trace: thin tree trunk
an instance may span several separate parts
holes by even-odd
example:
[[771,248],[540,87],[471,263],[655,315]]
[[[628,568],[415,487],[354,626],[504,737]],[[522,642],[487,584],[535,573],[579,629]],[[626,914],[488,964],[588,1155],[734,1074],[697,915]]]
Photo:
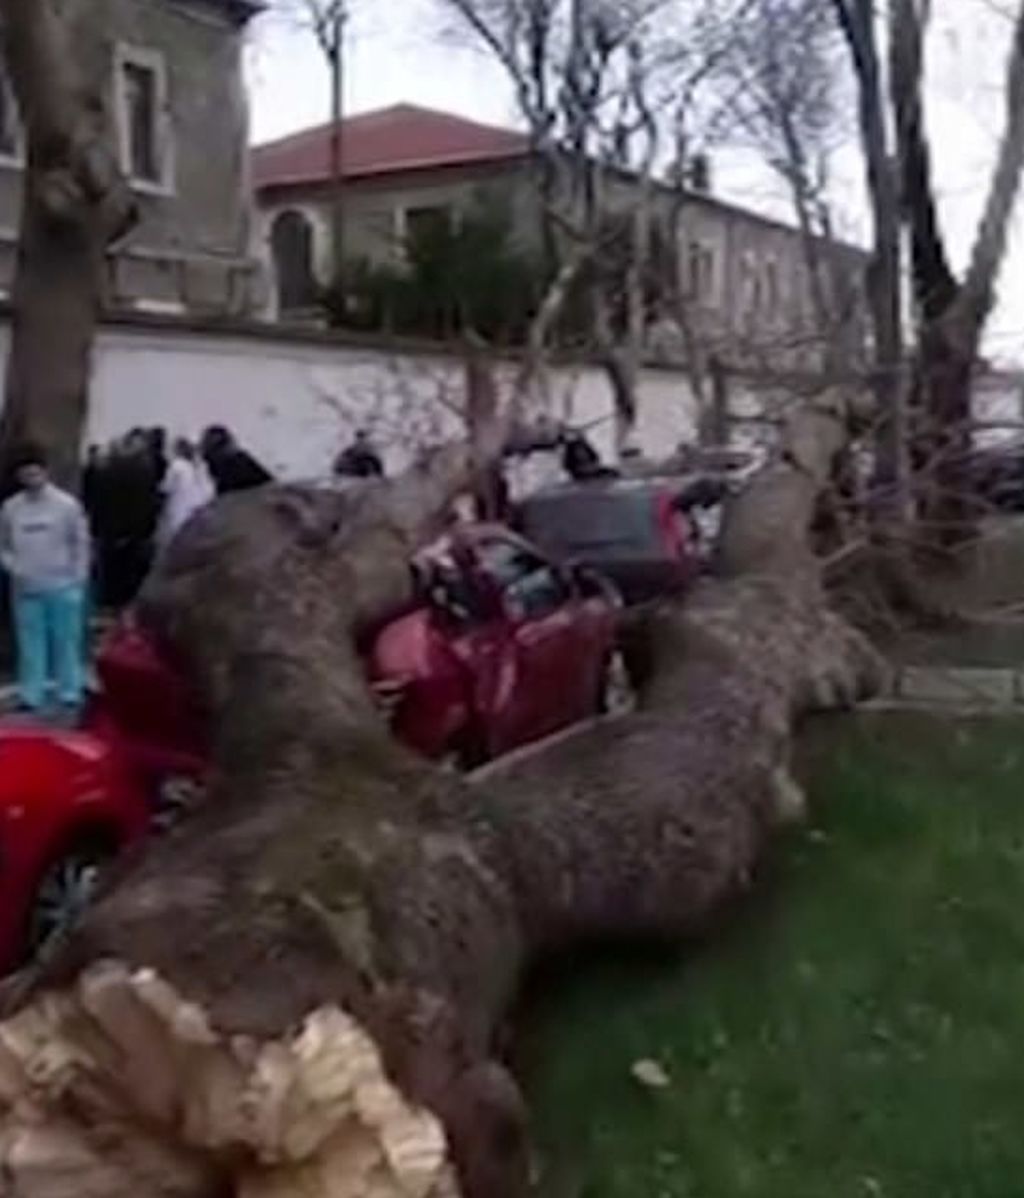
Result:
[[337,290],[338,300],[344,310],[345,300],[345,280],[347,264],[346,249],[346,207],[344,153],[345,12],[338,12],[333,19],[331,51],[329,58],[331,77],[331,125],[330,144],[332,271],[331,287]]
[[726,366],[713,354],[708,361],[708,376],[710,380],[710,400],[706,419],[702,424],[701,444],[716,447],[728,447],[730,440],[730,408],[728,374]]
[[621,454],[628,442],[637,419],[637,387],[639,376],[639,362],[631,338],[628,333],[622,344],[617,340],[613,330],[608,298],[602,280],[598,279],[594,284],[591,300],[593,315],[593,331],[597,360],[606,375],[611,393],[616,449]]
[[787,176],[801,237],[801,247],[808,278],[808,284],[817,332],[822,339],[825,374],[830,374],[837,365],[832,339],[834,320],[823,276],[820,249],[822,238],[814,226],[811,210],[811,199],[808,186],[808,166],[805,154],[788,113],[784,110],[779,112],[778,121],[788,162]]
[[903,338],[899,192],[890,150],[872,0],[833,0],[853,61],[858,81],[858,115],[874,228],[874,253],[867,280],[867,295],[875,338],[874,385],[877,405],[875,489],[883,525],[901,525],[909,507],[906,393],[902,378]]

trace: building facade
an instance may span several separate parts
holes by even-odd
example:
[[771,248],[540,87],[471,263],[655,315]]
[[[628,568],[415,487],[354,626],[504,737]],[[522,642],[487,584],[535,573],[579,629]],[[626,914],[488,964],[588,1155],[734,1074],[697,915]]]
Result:
[[[654,187],[652,204],[661,257],[669,247],[677,303],[650,314],[649,349],[654,356],[678,358],[692,333],[707,353],[749,368],[767,362],[781,369],[811,368],[822,359],[823,326],[810,283],[808,245],[795,228],[716,198],[708,192],[680,191],[661,184]],[[410,234],[434,221],[458,221],[475,206],[502,207],[520,244],[540,251],[544,221],[536,184],[536,163],[525,134],[406,105],[352,117],[343,124],[342,148],[345,246],[348,259],[400,266]],[[308,312],[333,271],[331,129],[325,125],[254,149],[254,175],[261,241],[275,281],[276,309],[281,314]],[[863,279],[867,256],[850,245],[815,243],[836,335],[863,346]],[[608,211],[628,212],[636,202],[636,181],[622,175],[607,186]]]
[[[137,198],[140,222],[108,255],[105,295],[106,307],[155,312],[245,316],[261,310],[266,302],[266,275],[253,248],[254,227],[248,142],[249,126],[242,60],[244,29],[258,7],[250,0],[93,0],[87,5],[66,4],[68,20],[89,22],[89,47],[102,61],[89,63],[109,80],[108,103],[111,131],[122,168]],[[22,190],[24,140],[9,85],[0,86],[0,293],[10,293],[14,268]]]

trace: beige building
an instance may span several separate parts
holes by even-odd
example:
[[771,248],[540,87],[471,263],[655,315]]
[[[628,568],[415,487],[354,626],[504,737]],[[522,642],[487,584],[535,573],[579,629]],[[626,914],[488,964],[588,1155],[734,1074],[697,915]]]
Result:
[[[104,0],[103,5],[84,5],[67,11],[85,21],[102,20],[112,131],[122,167],[137,197],[141,222],[108,256],[106,304],[112,309],[220,315],[247,315],[266,307],[265,276],[254,252],[247,103],[241,66],[245,25],[259,8],[255,0]],[[21,200],[25,144],[7,81],[0,81],[0,292],[9,293],[13,274]]]
[[[455,219],[476,203],[503,206],[520,241],[540,250],[542,222],[535,183],[535,162],[526,135],[406,104],[351,118],[344,123],[342,142],[346,254],[375,263],[401,264],[407,236],[420,224]],[[820,350],[820,327],[811,300],[804,242],[794,228],[702,193],[658,186],[655,193],[655,217],[675,251],[675,263],[689,318],[705,347],[727,360],[752,365],[767,363],[783,368],[813,365]],[[275,277],[277,309],[283,315],[311,310],[319,287],[330,281],[332,259],[331,129],[324,125],[254,149],[254,177],[263,245]],[[828,252],[837,324],[852,344],[863,343],[862,288],[865,255],[847,246],[819,246]],[[666,311],[652,316],[649,347],[654,355],[678,356],[683,341],[676,312]],[[625,176],[614,185],[613,205],[628,209],[635,199],[635,184]]]

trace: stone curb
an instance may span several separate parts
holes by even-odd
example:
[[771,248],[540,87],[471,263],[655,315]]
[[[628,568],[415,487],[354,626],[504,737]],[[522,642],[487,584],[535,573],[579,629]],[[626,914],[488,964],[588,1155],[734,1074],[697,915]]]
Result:
[[997,707],[1011,707],[1021,702],[1022,688],[1019,671],[1008,669],[993,669],[946,667],[906,667],[898,674],[893,697],[905,701],[928,704],[964,704]]

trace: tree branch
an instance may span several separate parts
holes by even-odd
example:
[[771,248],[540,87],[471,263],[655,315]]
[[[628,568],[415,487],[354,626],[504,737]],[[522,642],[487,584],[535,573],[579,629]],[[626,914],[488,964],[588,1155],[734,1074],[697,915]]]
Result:
[[931,157],[925,133],[922,92],[924,61],[923,44],[926,16],[911,0],[891,0],[890,76],[901,178],[901,206],[910,227],[914,284],[917,302],[926,321],[937,319],[950,307],[958,291],[958,284],[951,270],[939,222],[932,178]]
[[1017,15],[1007,70],[1006,93],[1007,120],[989,193],[974,245],[970,264],[956,309],[978,332],[991,307],[996,276],[1006,248],[1009,221],[1018,194],[1024,161],[1024,2]]

